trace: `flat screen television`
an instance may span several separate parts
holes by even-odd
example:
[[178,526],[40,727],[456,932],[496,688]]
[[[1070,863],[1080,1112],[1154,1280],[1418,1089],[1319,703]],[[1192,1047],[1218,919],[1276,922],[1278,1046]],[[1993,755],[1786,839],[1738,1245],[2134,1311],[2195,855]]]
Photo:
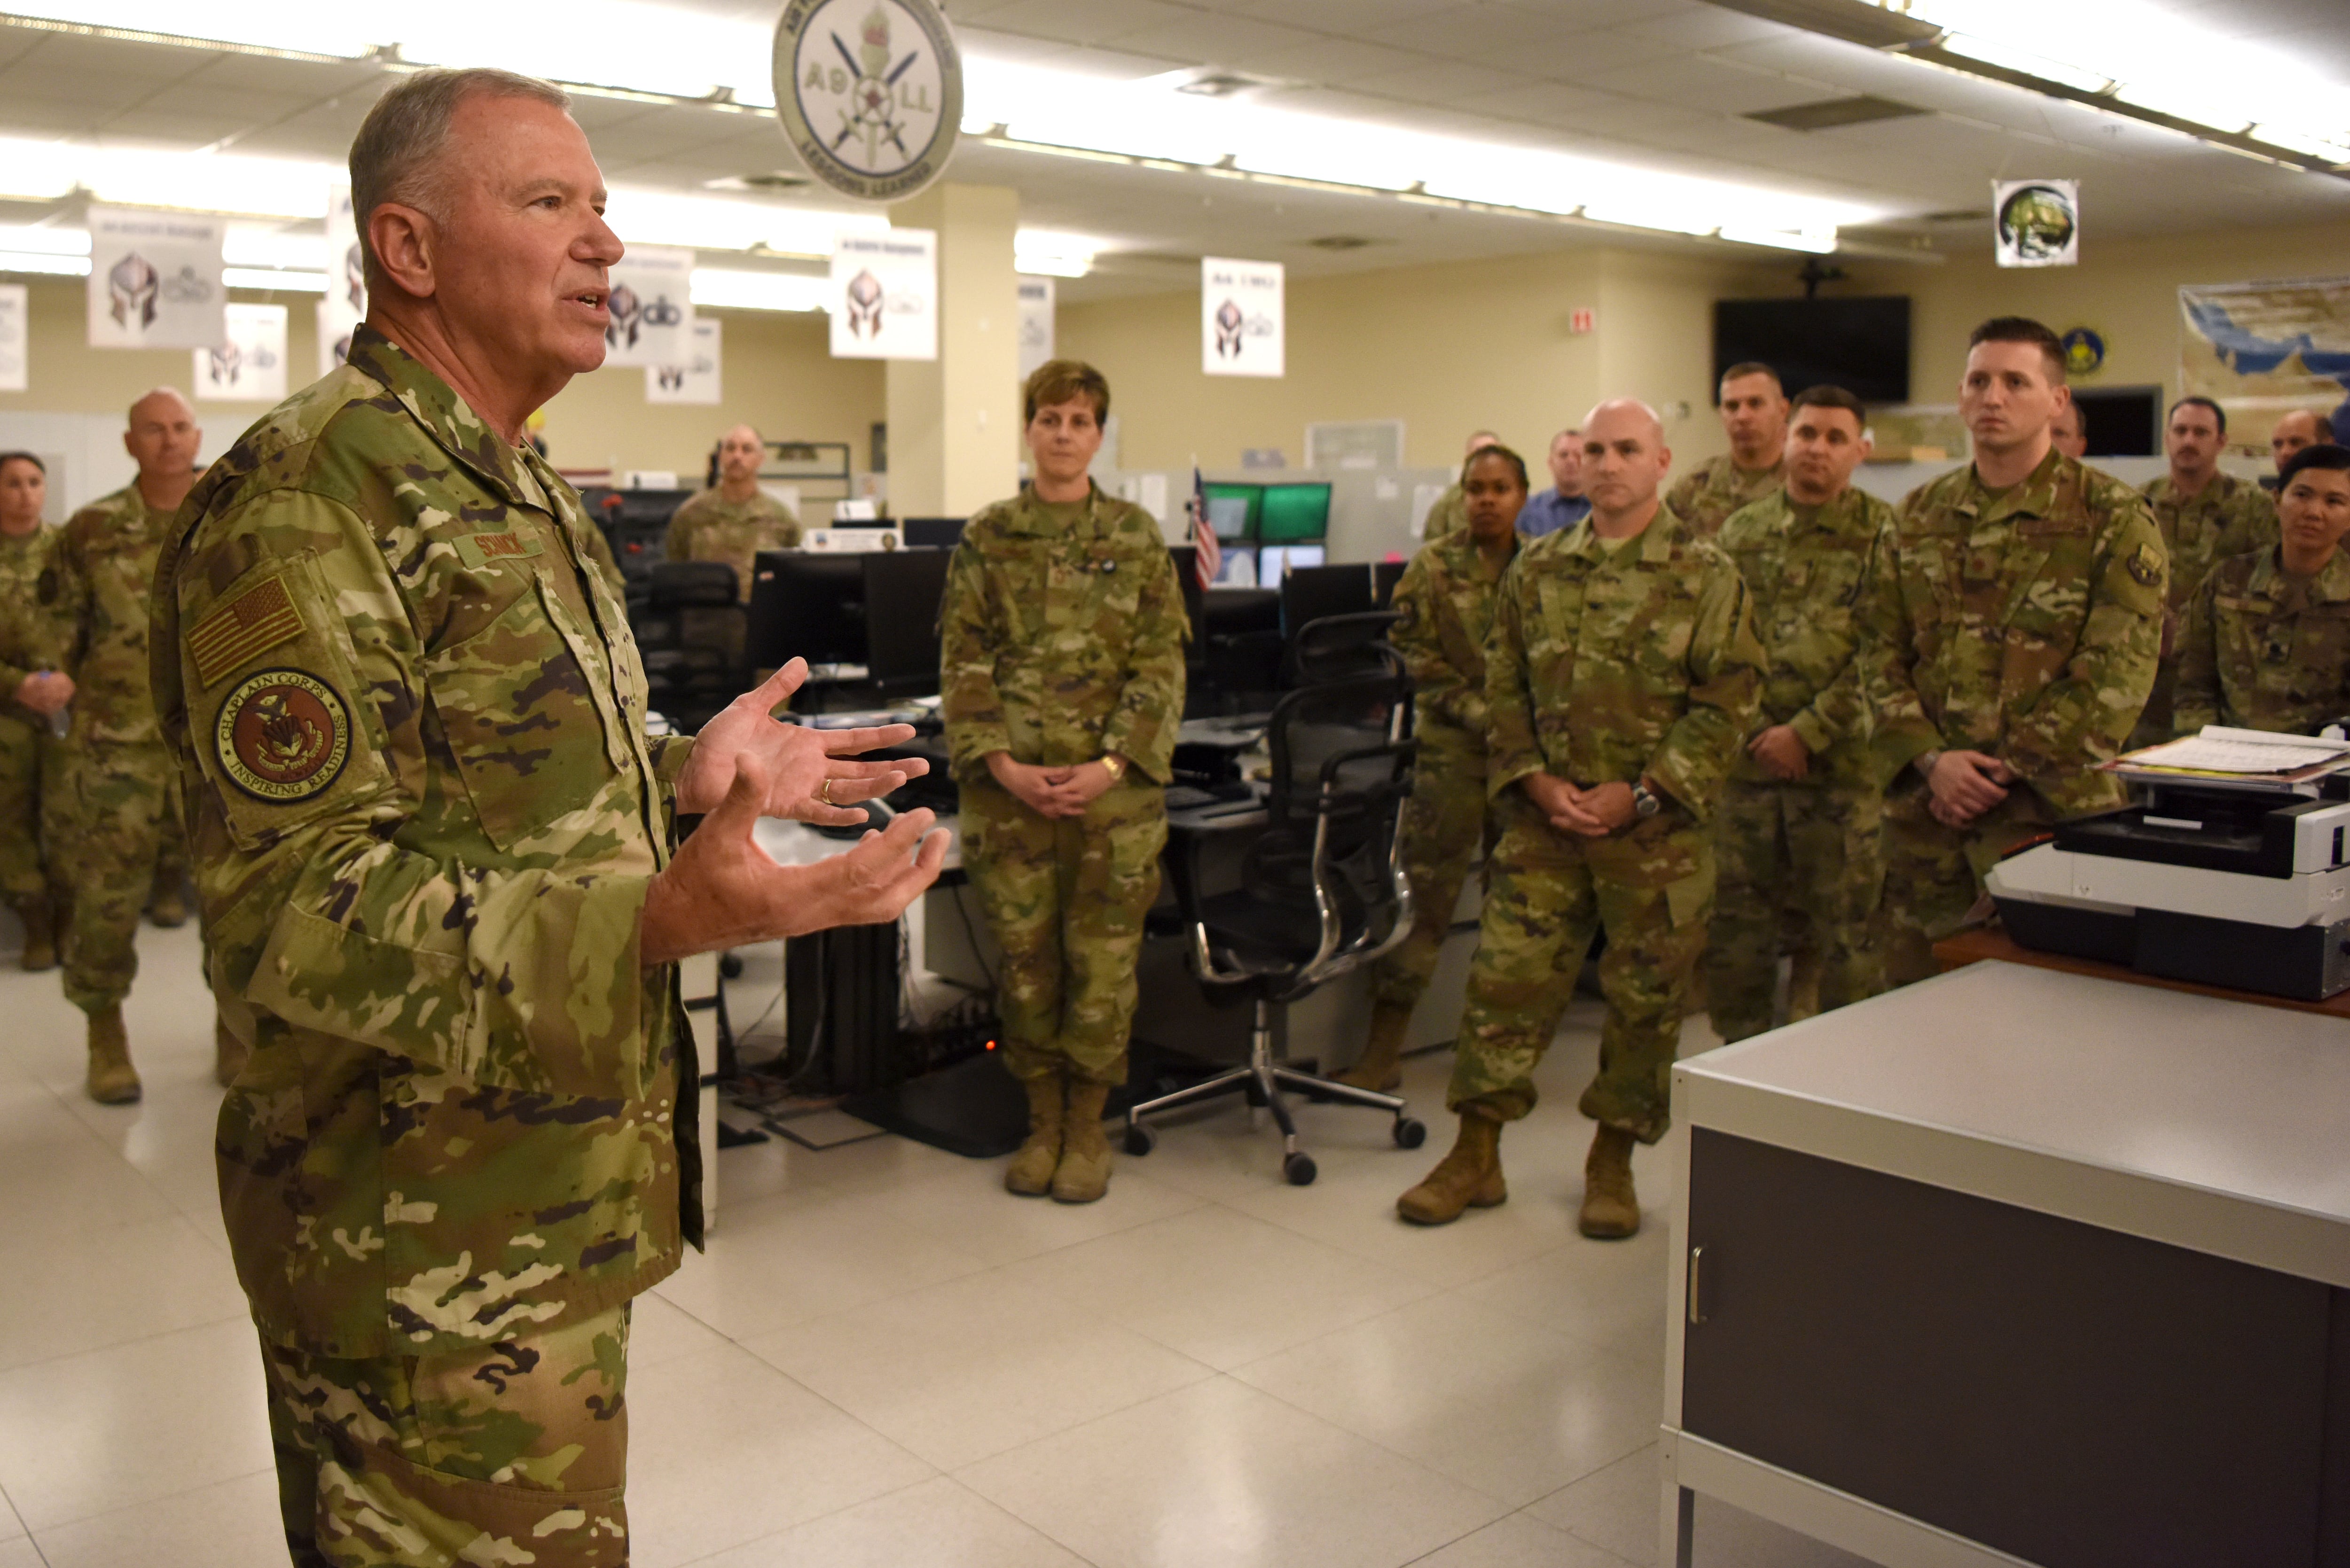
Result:
[[1772,365],[1789,395],[1819,384],[1838,385],[1869,404],[1898,404],[1910,400],[1910,299],[1899,296],[1834,298],[1717,300],[1714,306],[1713,363],[1717,386],[1722,371],[1738,363],[1754,361]]

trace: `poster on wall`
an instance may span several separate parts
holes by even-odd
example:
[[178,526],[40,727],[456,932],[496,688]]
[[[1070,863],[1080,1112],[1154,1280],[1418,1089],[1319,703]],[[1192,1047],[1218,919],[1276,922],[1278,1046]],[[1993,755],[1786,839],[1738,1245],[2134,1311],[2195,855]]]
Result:
[[2069,266],[2078,264],[2079,202],[2077,181],[2043,179],[1993,182],[1994,244],[1997,265],[2003,267]]
[[1024,383],[1034,371],[1055,357],[1056,319],[1056,284],[1052,277],[1017,277],[1018,361],[1019,374]]
[[221,346],[193,350],[192,376],[197,401],[281,401],[287,395],[288,308],[282,305],[231,304],[224,307],[225,329]]
[[2306,410],[2331,423],[2335,441],[2350,441],[2350,275],[2301,279],[2183,286],[2179,290],[2181,319],[2180,394],[2210,397],[2228,412],[2231,443],[2240,451],[2265,454],[2268,433],[2287,412]]
[[25,285],[0,285],[0,392],[28,390],[28,289]]
[[646,400],[652,404],[715,405],[722,401],[723,331],[721,323],[713,318],[693,317],[687,324],[687,348],[676,364],[646,368]]
[[935,360],[938,356],[936,233],[932,230],[893,228],[885,232],[840,234],[836,243],[830,275],[830,351],[833,358]]
[[1202,369],[1205,374],[1279,378],[1284,374],[1284,266],[1277,263],[1208,257],[1201,262]]
[[194,214],[93,206],[88,212],[92,266],[88,286],[88,342],[92,348],[206,348],[224,340],[225,293],[223,278],[224,219]]
[[331,190],[324,225],[328,288],[317,310],[318,375],[325,376],[345,361],[353,330],[365,318],[366,302],[363,257],[354,215],[350,190],[346,183]]
[[686,323],[691,318],[691,278],[694,257],[692,250],[629,245],[622,261],[610,267],[606,368],[650,368],[678,363],[684,358],[687,347]]

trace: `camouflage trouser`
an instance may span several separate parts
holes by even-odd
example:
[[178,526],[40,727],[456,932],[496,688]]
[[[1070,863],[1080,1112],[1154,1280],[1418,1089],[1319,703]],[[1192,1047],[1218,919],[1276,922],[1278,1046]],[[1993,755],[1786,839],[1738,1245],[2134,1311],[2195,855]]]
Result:
[[1898,789],[1886,805],[1884,894],[1877,916],[1886,983],[1895,988],[1929,978],[1939,971],[1930,948],[1960,929],[1982,895],[1984,873],[2014,844],[2047,828],[2055,819],[2040,796],[2026,787],[2017,785],[1999,806],[1961,830],[1947,827],[1928,815],[1926,788],[1918,784]]
[[2124,750],[2135,750],[2166,742],[2174,737],[2174,716],[2178,663],[2176,657],[2160,661],[2158,667],[2147,701],[2124,746]]
[[44,857],[40,809],[45,788],[54,785],[58,750],[46,725],[7,713],[0,713],[0,897],[11,901],[36,898],[44,891]]
[[1138,995],[1136,974],[1146,913],[1158,894],[1167,828],[1163,791],[1147,780],[1129,779],[1095,798],[1083,818],[1048,819],[1035,813],[990,779],[967,782],[960,793],[962,863],[980,898],[985,920],[1004,955],[997,990],[1004,1064],[1024,1081],[1064,1070],[1077,1079],[1117,1085],[1127,1076],[1126,1053]]
[[1514,786],[1496,801],[1504,826],[1493,857],[1447,1104],[1455,1112],[1472,1103],[1503,1120],[1523,1118],[1537,1101],[1532,1075],[1555,1033],[1596,929],[1608,936],[1598,971],[1607,1005],[1597,1075],[1579,1100],[1583,1115],[1654,1143],[1669,1126],[1669,1079],[1691,973],[1705,943],[1715,881],[1710,835],[1675,808],[1608,839],[1587,840],[1556,830]]
[[1401,850],[1414,899],[1414,924],[1404,940],[1372,966],[1371,984],[1374,1007],[1409,1012],[1416,1006],[1435,969],[1470,867],[1482,842],[1489,848],[1499,828],[1485,789],[1485,755],[1482,746],[1430,726],[1422,728],[1413,792],[1402,814]]
[[192,858],[182,814],[182,794],[176,770],[171,775],[167,805],[161,815],[151,886],[158,888],[182,888],[192,872]]
[[629,1556],[624,1493],[627,1424],[624,1398],[630,1308],[624,1304],[558,1329],[453,1355],[335,1359],[262,1341],[271,1432],[288,1547],[296,1568],[452,1568],[457,1564],[530,1564],[534,1568],[625,1565]]
[[1711,1023],[1726,1041],[1741,1040],[1771,1028],[1784,914],[1793,909],[1799,940],[1820,956],[1818,1009],[1825,1011],[1866,998],[1883,988],[1873,924],[1883,884],[1882,794],[1866,786],[1731,782],[1717,805],[1714,826],[1720,879],[1704,969]]
[[76,742],[68,740],[57,788],[44,794],[44,831],[53,877],[66,895],[67,911],[61,936],[64,994],[86,1012],[117,1006],[128,995],[138,969],[135,940],[140,917],[149,898],[166,823],[177,818],[176,777],[163,747]]

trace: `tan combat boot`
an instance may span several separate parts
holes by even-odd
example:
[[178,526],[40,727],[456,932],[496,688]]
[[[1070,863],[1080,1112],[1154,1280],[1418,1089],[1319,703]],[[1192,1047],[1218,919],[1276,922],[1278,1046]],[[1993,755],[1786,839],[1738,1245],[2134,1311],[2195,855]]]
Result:
[[86,1087],[91,1098],[100,1104],[112,1105],[135,1103],[141,1097],[141,1083],[130,1062],[126,1032],[119,1003],[88,1014],[88,1063]]
[[215,1080],[224,1087],[229,1086],[242,1071],[249,1055],[246,1044],[230,1030],[224,1021],[215,1018]]
[[25,928],[25,939],[20,962],[24,971],[38,972],[57,967],[57,958],[55,941],[54,912],[46,893],[16,900],[13,906]]
[[190,913],[184,896],[182,879],[177,877],[158,877],[152,887],[146,912],[154,925],[162,929],[175,929],[186,923]]
[[1064,1082],[1058,1071],[1023,1082],[1028,1101],[1029,1128],[1027,1137],[1006,1169],[1003,1182],[1008,1191],[1020,1196],[1044,1196],[1051,1189],[1055,1170],[1062,1156],[1064,1131]]
[[1072,1079],[1068,1085],[1062,1153],[1052,1181],[1051,1197],[1063,1203],[1087,1203],[1105,1196],[1110,1179],[1111,1151],[1101,1124],[1108,1090],[1107,1085]]
[[1497,1151],[1502,1122],[1471,1107],[1462,1110],[1456,1145],[1420,1183],[1398,1199],[1398,1211],[1405,1220],[1422,1225],[1444,1224],[1457,1219],[1467,1207],[1493,1207],[1506,1200],[1507,1189]]
[[1641,1219],[1631,1166],[1634,1134],[1602,1125],[1597,1130],[1586,1164],[1586,1189],[1579,1218],[1579,1229],[1585,1236],[1596,1239],[1624,1239],[1638,1233]]
[[1410,1011],[1379,1006],[1372,1013],[1365,1052],[1353,1068],[1334,1075],[1333,1082],[1381,1093],[1390,1092],[1401,1085],[1399,1060],[1410,1017]]

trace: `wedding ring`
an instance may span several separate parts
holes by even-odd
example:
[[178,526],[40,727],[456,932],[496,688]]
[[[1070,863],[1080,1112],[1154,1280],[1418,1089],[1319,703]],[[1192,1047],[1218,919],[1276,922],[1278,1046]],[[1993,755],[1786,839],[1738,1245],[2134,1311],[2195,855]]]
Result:
[[833,781],[827,776],[821,784],[819,791],[819,798],[822,804],[827,806],[834,805],[830,794],[831,785]]

